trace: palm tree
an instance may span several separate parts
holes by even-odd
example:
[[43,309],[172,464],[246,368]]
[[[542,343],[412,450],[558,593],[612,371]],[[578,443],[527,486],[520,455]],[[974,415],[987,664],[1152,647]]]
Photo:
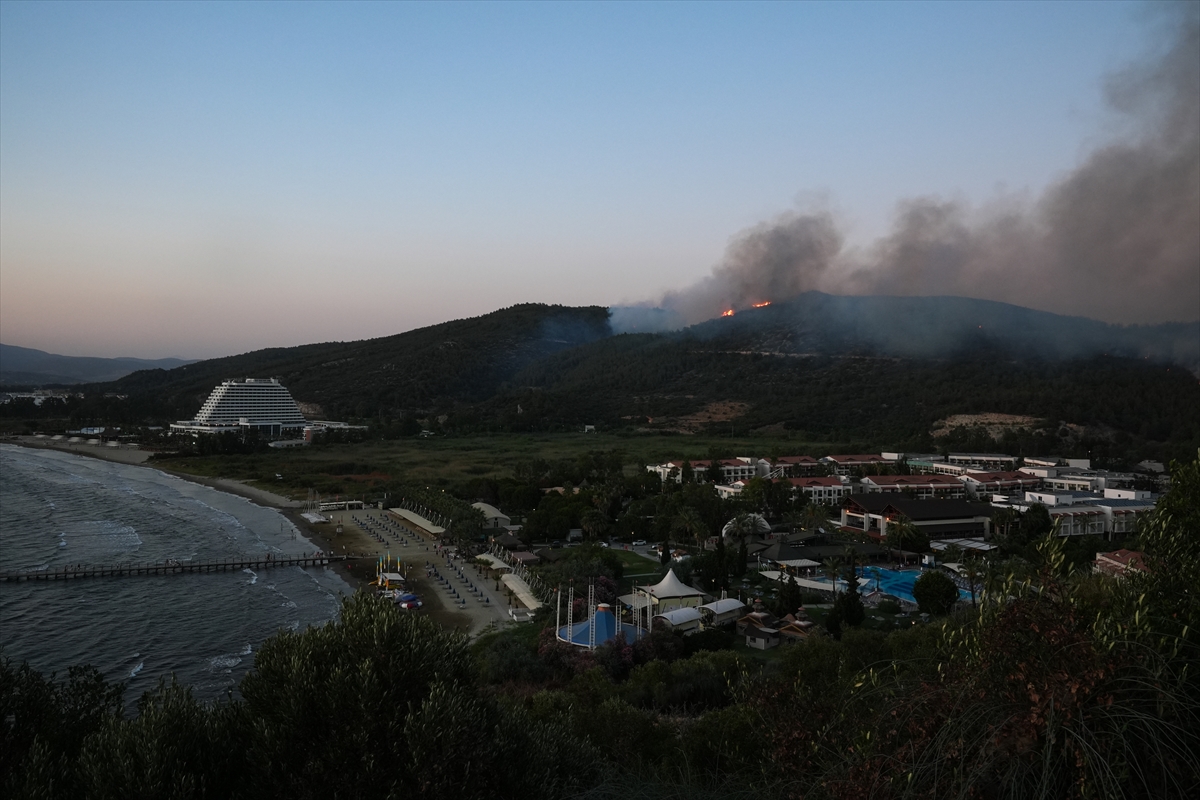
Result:
[[837,590],[835,579],[839,570],[839,565],[835,558],[830,557],[823,560],[821,566],[823,571],[833,587],[833,592],[836,596]]
[[788,525],[791,533],[794,534],[799,529],[803,527],[806,519],[804,512],[790,511],[783,515],[783,522]]
[[1019,516],[1019,512],[1011,508],[1000,508],[993,513],[992,522],[994,528],[1002,528],[1001,534],[1004,538],[1008,537],[1011,525]]
[[906,550],[918,536],[918,532],[915,526],[908,517],[902,515],[893,520],[888,520],[887,527],[886,542],[889,547],[896,550]]
[[682,533],[696,540],[700,550],[704,550],[704,543],[708,535],[708,529],[701,515],[694,507],[684,506],[678,513],[673,522],[673,529],[678,533]]
[[946,563],[961,563],[966,556],[962,547],[956,544],[950,544],[943,549],[941,553],[941,559]]
[[757,532],[757,525],[754,515],[747,513],[742,513],[735,517],[729,529],[729,533],[739,540],[744,541],[750,536]]
[[855,578],[858,578],[857,565],[859,559],[859,555],[856,548],[851,545],[844,550],[844,558],[849,563],[852,572]]
[[589,540],[595,540],[605,530],[608,524],[608,519],[600,510],[592,508],[585,511],[581,517],[581,526]]
[[826,506],[816,503],[810,503],[804,507],[803,516],[803,527],[810,532],[823,528],[829,519],[829,512]]
[[976,598],[976,587],[979,579],[983,573],[974,559],[969,559],[963,566],[963,572],[968,582],[973,609],[977,607]]

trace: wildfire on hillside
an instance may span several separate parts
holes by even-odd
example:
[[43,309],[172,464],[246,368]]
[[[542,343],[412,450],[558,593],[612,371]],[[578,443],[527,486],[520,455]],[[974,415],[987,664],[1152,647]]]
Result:
[[728,309],[721,314],[722,317],[732,317],[734,314],[734,310],[732,309]]
[[754,303],[753,306],[755,308],[760,308],[765,307],[771,305],[770,301],[763,301],[765,302]]

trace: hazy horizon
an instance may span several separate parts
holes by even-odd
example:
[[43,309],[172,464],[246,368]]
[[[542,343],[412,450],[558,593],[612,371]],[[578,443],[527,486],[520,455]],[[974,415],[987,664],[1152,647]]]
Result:
[[3,343],[73,356],[209,358],[270,347],[388,335],[525,302],[612,306],[662,304],[691,322],[760,300],[778,300],[805,291],[972,296],[1118,323],[1192,321],[1200,316],[1199,51],[1196,7],[1137,3],[473,4],[42,4],[5,1],[0,8],[0,334]]

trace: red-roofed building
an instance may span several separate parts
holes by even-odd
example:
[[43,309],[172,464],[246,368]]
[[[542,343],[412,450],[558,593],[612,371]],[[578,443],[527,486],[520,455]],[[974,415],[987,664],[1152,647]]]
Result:
[[886,536],[888,524],[902,517],[906,518],[932,540],[961,538],[986,539],[990,532],[992,507],[984,504],[973,504],[962,500],[940,499],[919,500],[893,493],[883,494],[851,494],[842,501],[840,525],[880,540]]
[[760,460],[761,471],[774,478],[794,478],[821,474],[824,469],[823,465],[816,459],[810,456],[784,456],[771,460]]
[[836,477],[803,477],[801,478],[789,478],[785,481],[792,486],[794,491],[801,492],[809,498],[811,502],[827,504],[839,503],[842,498],[850,493],[851,487],[840,479]]
[[868,493],[901,493],[919,499],[932,499],[936,498],[953,499],[963,499],[966,495],[966,490],[962,482],[952,477],[941,475],[893,475],[889,476],[869,476],[862,479],[863,489]]
[[1122,577],[1132,571],[1145,571],[1144,554],[1140,552],[1123,549],[1107,553],[1096,553],[1094,571],[1118,577]]
[[1038,489],[1043,481],[1040,477],[1019,471],[1006,471],[1004,472],[970,472],[958,478],[964,485],[968,494],[971,498],[987,497],[993,494],[1004,494],[1021,493]]
[[853,470],[873,466],[889,466],[895,464],[894,460],[885,458],[881,455],[875,454],[837,454],[823,457],[820,461],[830,467],[837,475],[849,475]]
[[[752,458],[741,457],[730,459],[723,459],[718,462],[722,473],[721,483],[728,485],[738,481],[747,481],[756,476],[757,470],[756,460]],[[663,464],[647,466],[647,471],[654,472],[664,481],[672,480],[678,483],[683,481],[684,460],[673,460]],[[702,483],[708,482],[708,471],[712,463],[710,460],[696,460],[690,462],[694,481]]]

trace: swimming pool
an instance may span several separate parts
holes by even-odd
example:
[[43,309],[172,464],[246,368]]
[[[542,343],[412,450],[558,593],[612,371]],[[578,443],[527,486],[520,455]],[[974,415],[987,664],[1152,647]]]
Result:
[[[913,603],[917,603],[912,594],[912,589],[916,580],[925,571],[913,570],[900,571],[876,567],[868,567],[863,570],[863,577],[870,579],[870,583],[863,587],[863,591],[871,591],[878,587],[883,592]],[[970,593],[960,588],[959,593],[960,599],[970,600]]]

